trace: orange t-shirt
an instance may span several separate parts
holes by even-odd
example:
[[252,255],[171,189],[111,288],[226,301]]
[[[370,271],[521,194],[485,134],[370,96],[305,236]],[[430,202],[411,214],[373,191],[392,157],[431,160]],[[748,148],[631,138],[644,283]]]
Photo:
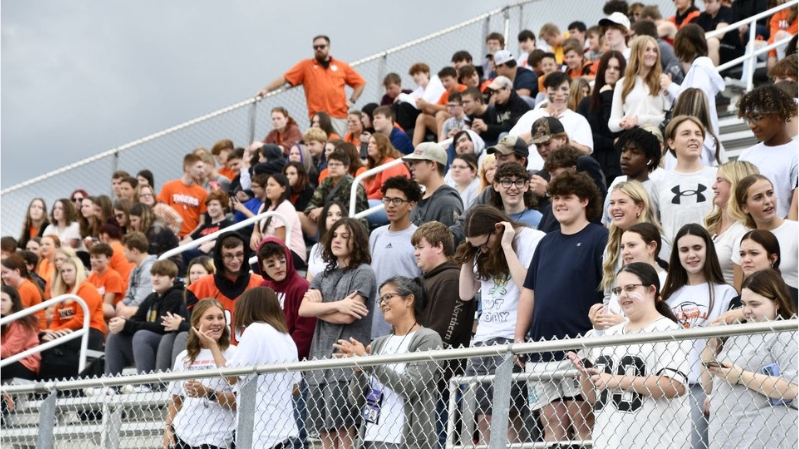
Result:
[[[329,176],[327,167],[326,169],[325,167],[320,174],[318,179],[318,183],[320,183]],[[354,177],[356,177],[368,169],[364,166],[363,166],[356,170],[356,173]]]
[[29,229],[29,237],[32,238],[36,237],[38,235],[40,227],[31,226]]
[[[796,18],[790,25],[787,21],[790,14],[790,7],[777,12],[772,17],[769,22],[770,28],[770,36],[768,40],[769,45],[774,43],[775,36],[778,31],[783,30],[793,35],[796,35],[798,31],[798,22]],[[774,49],[769,51],[769,56],[776,58],[777,54],[776,49]]]
[[[20,298],[22,304],[25,308],[40,304],[43,300],[42,293],[29,279],[23,279],[17,288]],[[47,327],[45,314],[45,310],[41,310],[35,313],[39,320],[39,329],[46,329]]]
[[[449,95],[453,92],[447,91],[445,91],[440,97],[438,101],[437,102],[438,105],[445,106],[447,105]],[[460,84],[458,84],[456,90],[459,94],[460,93],[467,89],[467,86]]]
[[571,79],[575,79],[584,76],[592,77],[596,73],[593,69],[593,64],[589,61],[585,61],[579,71],[573,71],[567,68],[566,73]]
[[207,195],[206,190],[195,184],[188,186],[183,183],[181,179],[177,179],[164,184],[158,196],[158,200],[170,206],[178,212],[183,218],[183,223],[178,236],[182,238],[189,234],[198,226],[201,215],[206,212],[206,207],[205,202]]
[[124,284],[122,278],[119,273],[109,267],[105,272],[101,274],[95,271],[92,271],[86,280],[97,288],[99,294],[104,298],[107,293],[114,293],[114,306],[121,300],[122,300],[126,289],[123,288]]
[[[82,328],[84,319],[83,310],[76,301],[67,301],[56,305],[51,323],[49,329],[53,331],[57,331],[67,329],[77,330]],[[94,286],[88,282],[83,282],[78,289],[76,295],[83,299],[86,303],[90,315],[90,327],[106,333],[106,329],[104,317],[102,297]]]
[[352,132],[347,132],[342,140],[345,142],[347,142],[351,143],[356,146],[356,148],[360,150],[361,143],[360,138],[360,136],[353,136]]
[[308,59],[301,61],[283,75],[285,80],[293,86],[302,85],[305,92],[308,113],[310,119],[316,112],[323,111],[333,118],[346,118],[348,112],[345,85],[355,88],[365,84],[365,80],[346,63],[330,57],[327,70],[315,59]]
[[[190,285],[187,289],[191,291],[198,299],[213,298],[219,301],[222,305],[224,309],[228,325],[231,330],[231,343],[236,345],[237,341],[232,328],[234,311],[236,306],[235,299],[228,298],[218,290],[215,282],[214,275],[210,274],[202,277]],[[260,286],[265,280],[260,276],[251,272],[249,281],[244,291]]]
[[225,166],[224,166],[220,168],[216,171],[221,175],[224,176],[230,180],[232,181],[236,176],[232,169],[229,168]]
[[122,243],[118,241],[114,241],[109,244],[114,252],[109,262],[109,268],[117,272],[121,277],[123,284],[123,294],[127,290],[131,271],[135,268],[136,264],[128,261],[124,254],[124,247]]
[[45,298],[49,299],[50,297],[48,293],[53,280],[52,278],[54,273],[55,267],[53,263],[49,260],[45,258],[42,258],[39,263],[38,267],[36,268],[36,272],[45,282]]
[[[384,198],[381,190],[384,180],[396,176],[403,176],[410,178],[409,170],[405,164],[399,164],[375,175],[371,180],[366,180],[366,191],[368,199],[373,200],[378,200]],[[395,160],[393,157],[388,157],[384,160],[383,164],[389,163]]]

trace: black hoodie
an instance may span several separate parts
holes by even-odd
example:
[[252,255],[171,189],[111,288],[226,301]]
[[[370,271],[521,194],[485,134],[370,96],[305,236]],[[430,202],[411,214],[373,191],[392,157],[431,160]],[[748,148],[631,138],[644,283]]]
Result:
[[494,122],[490,123],[486,123],[488,129],[479,135],[485,140],[494,142],[497,141],[500,134],[511,130],[521,116],[530,110],[530,106],[512,89],[508,101],[503,104],[496,103],[490,107],[494,107]]
[[184,285],[182,282],[176,281],[173,286],[162,295],[154,292],[147,296],[139,306],[137,311],[130,319],[125,321],[123,332],[124,334],[131,335],[140,330],[146,330],[160,334],[168,333],[161,324],[162,318],[169,312],[188,318],[188,313],[183,299]]

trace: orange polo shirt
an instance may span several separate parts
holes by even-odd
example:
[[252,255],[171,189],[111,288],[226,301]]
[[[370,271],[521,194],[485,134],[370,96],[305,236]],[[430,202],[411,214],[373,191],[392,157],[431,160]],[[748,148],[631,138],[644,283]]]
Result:
[[365,84],[365,80],[346,63],[330,57],[328,68],[326,69],[315,59],[308,59],[301,61],[283,75],[286,81],[293,86],[302,85],[305,92],[308,114],[310,119],[316,112],[323,111],[334,118],[346,118],[348,112],[345,85],[355,88]]

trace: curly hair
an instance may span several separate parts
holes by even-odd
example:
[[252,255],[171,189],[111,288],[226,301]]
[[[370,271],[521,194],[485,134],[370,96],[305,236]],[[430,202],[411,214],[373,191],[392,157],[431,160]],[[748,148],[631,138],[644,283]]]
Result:
[[755,89],[743,95],[737,105],[737,117],[742,118],[748,115],[770,115],[775,116],[783,122],[787,121],[796,114],[796,104],[790,96],[778,87],[774,85],[766,85]]
[[[326,267],[324,271],[325,275],[329,275],[335,268],[340,268],[345,271],[356,268],[362,264],[371,264],[371,256],[369,248],[369,235],[363,224],[359,220],[351,218],[342,218],[334,223],[325,235],[323,240],[324,248],[322,255],[322,259],[326,263]],[[351,247],[349,257],[349,266],[338,266],[338,257],[332,253],[332,244],[334,232],[341,227],[345,227],[349,234],[348,243]]]
[[[532,177],[525,167],[515,163],[506,163],[496,169],[494,177],[494,183],[499,183],[500,179],[507,178],[516,177],[516,179],[524,179],[528,184]],[[504,210],[504,204],[500,193],[492,187],[489,191],[489,204],[495,207],[499,210]],[[528,209],[532,209],[537,207],[537,200],[535,195],[530,188],[523,194],[524,207]]]
[[385,195],[388,189],[393,189],[401,191],[405,194],[407,200],[412,202],[417,203],[422,199],[423,194],[419,184],[408,177],[400,175],[401,176],[396,176],[386,179],[381,187],[382,194]]
[[[457,264],[474,264],[477,279],[484,281],[492,279],[498,280],[509,280],[511,275],[505,254],[498,242],[490,249],[484,251],[479,247],[475,247],[469,241],[465,240],[458,246],[455,258]],[[464,236],[468,238],[473,237],[486,236],[490,239],[491,235],[498,234],[497,239],[501,239],[504,229],[500,222],[510,222],[512,227],[518,233],[519,229],[527,226],[525,224],[512,221],[505,213],[490,205],[477,205],[467,212],[464,223]]]
[[648,161],[647,168],[649,173],[653,172],[659,166],[662,155],[660,140],[652,133],[641,127],[637,127],[622,132],[615,145],[622,152],[627,149],[639,149],[644,153]]
[[551,151],[544,164],[543,171],[550,172],[556,169],[565,168],[576,167],[578,158],[584,154],[573,146],[567,143]]
[[548,188],[548,192],[551,197],[558,195],[569,195],[573,194],[582,200],[588,199],[588,204],[585,209],[586,217],[589,220],[599,217],[602,212],[602,205],[601,192],[589,175],[579,172],[565,171],[550,181]]

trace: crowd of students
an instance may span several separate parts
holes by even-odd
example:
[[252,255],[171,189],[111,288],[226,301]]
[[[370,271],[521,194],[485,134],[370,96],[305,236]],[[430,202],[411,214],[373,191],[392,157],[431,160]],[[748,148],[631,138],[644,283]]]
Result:
[[[151,171],[113,173],[112,196],[78,189],[49,207],[41,198],[32,199],[19,237],[2,237],[2,317],[66,293],[81,297],[90,313],[89,348],[105,351],[104,375],[116,375],[131,364],[140,373],[162,370],[182,371],[340,357],[398,354],[433,349],[658,331],[795,317],[797,304],[799,235],[797,227],[797,70],[795,41],[778,50],[770,69],[771,82],[743,95],[734,108],[760,142],[730,163],[719,140],[717,106],[724,107],[723,82],[714,66],[743,53],[746,32],[705,40],[705,32],[731,22],[748,2],[707,1],[702,13],[688,0],[675,1],[676,15],[664,21],[656,7],[610,0],[597,27],[573,22],[563,34],[555,24],[544,24],[538,37],[527,29],[519,34],[520,57],[513,57],[500,33],[489,33],[483,62],[462,51],[434,76],[426,63],[409,68],[417,89],[403,91],[398,74],[386,75],[384,98],[355,111],[365,82],[351,67],[329,56],[330,38],[314,37],[314,58],[303,61],[258,93],[262,95],[283,85],[306,87],[310,126],[307,130],[282,106],[271,110],[273,127],[264,140],[242,148],[225,139],[185,155],[180,176],[157,187]],[[763,446],[796,447],[796,335],[768,335],[611,347],[594,350],[532,354],[513,368],[518,372],[544,373],[577,367],[579,379],[512,383],[508,435],[491,436],[492,382],[476,382],[478,441],[484,444],[497,437],[516,443],[531,437],[530,416],[540,420],[540,438],[548,442],[593,439],[595,447],[639,447],[659,440],[690,448],[734,446],[745,440]],[[494,375],[504,357],[489,356],[440,365],[432,361],[258,376],[257,419],[253,439],[261,447],[304,447],[308,435],[316,435],[327,448],[352,448],[359,429],[366,448],[434,448],[445,442],[449,377]],[[163,447],[228,447],[233,441],[241,378],[196,380],[172,384]],[[3,359],[82,328],[84,309],[70,300],[3,327]],[[78,339],[4,367],[2,378],[52,379],[86,374],[77,372]],[[797,34],[795,6],[775,15],[770,35]],[[236,231],[224,228],[268,211],[279,213]],[[386,164],[396,165],[356,183],[358,174]],[[764,430],[748,427],[753,413],[765,420]],[[165,260],[158,257],[185,244],[193,247]],[[146,392],[159,386],[140,384],[122,392]],[[102,387],[88,394],[113,395],[118,390]],[[191,242],[215,233],[217,239],[197,245]],[[355,190],[354,216],[349,216],[350,192]],[[344,85],[355,88],[347,100]]]

